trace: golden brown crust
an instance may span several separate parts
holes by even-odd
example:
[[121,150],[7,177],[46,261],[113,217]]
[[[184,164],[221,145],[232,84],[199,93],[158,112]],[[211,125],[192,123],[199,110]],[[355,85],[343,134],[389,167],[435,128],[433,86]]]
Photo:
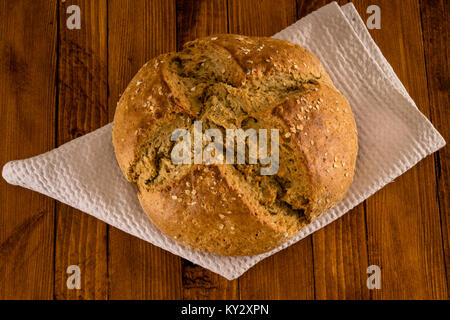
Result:
[[163,78],[162,73],[168,54],[157,57],[147,62],[138,72],[133,78],[121,96],[116,109],[114,119],[113,142],[115,149],[118,162],[125,175],[128,174],[129,166],[133,162],[135,155],[135,151],[145,132],[151,131],[155,125],[171,112],[178,112],[181,108],[182,104],[178,105],[175,103],[168,86]]
[[309,92],[297,99],[288,100],[283,104],[272,110],[273,115],[282,119],[290,131],[290,138],[294,141],[298,151],[302,154],[310,177],[312,207],[310,213],[311,219],[336,205],[345,195],[353,180],[358,145],[356,127],[350,106],[344,96],[335,89],[331,88],[325,84],[320,84],[317,89]]
[[263,252],[273,249],[289,235],[277,232],[276,228],[256,218],[258,214],[258,206],[228,183],[224,176],[216,166],[197,167],[181,180],[174,183],[159,192],[144,191],[139,194],[139,199],[145,211],[149,213],[151,220],[166,234],[181,243],[196,250],[211,252],[221,255],[251,255],[255,252]]
[[[353,180],[358,145],[355,122],[348,102],[335,88],[317,57],[301,47],[281,40],[231,35],[217,35],[188,42],[181,52],[162,55],[146,63],[132,80],[119,101],[114,119],[113,142],[118,162],[125,176],[139,187],[139,199],[145,211],[158,228],[177,241],[194,249],[224,255],[251,255],[271,250],[293,236],[306,224],[341,201]],[[160,137],[179,120],[187,126],[197,119],[216,120],[208,116],[207,99],[222,90],[226,97],[232,97],[245,104],[245,115],[260,120],[259,124],[279,128],[282,147],[279,172],[275,178],[248,178],[254,168],[246,166],[244,174],[231,165],[198,165],[186,166],[180,172],[169,166],[170,175],[156,184],[161,166],[155,159],[163,158],[169,147]],[[291,167],[285,163],[289,154],[294,155],[295,178]],[[237,127],[242,123],[239,117],[233,114]],[[267,190],[267,186],[275,186],[276,191]],[[199,67],[205,73],[194,73]],[[207,85],[208,77],[216,79]],[[273,192],[273,201],[267,202],[265,197],[271,198]]]

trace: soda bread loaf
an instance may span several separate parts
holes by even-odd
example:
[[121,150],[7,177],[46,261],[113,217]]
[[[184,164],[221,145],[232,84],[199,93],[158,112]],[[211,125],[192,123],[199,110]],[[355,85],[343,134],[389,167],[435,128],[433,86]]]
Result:
[[[295,235],[303,227],[341,201],[353,180],[358,145],[355,122],[348,101],[335,87],[318,58],[300,46],[284,41],[262,37],[248,37],[237,35],[217,35],[199,39],[186,43],[181,51],[161,55],[147,62],[131,81],[118,102],[114,120],[113,142],[118,163],[125,177],[137,186],[140,203],[154,224],[168,236],[182,244],[196,250],[229,256],[252,255],[272,250]],[[176,164],[170,159],[175,143],[171,138],[172,131],[182,128],[192,131],[193,121],[202,120],[205,129],[279,129],[279,169],[275,175],[260,175],[261,164]]]

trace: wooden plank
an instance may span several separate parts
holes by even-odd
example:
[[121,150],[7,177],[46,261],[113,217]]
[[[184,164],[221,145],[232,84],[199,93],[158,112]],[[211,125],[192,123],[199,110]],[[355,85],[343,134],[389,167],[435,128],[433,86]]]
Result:
[[182,275],[183,299],[191,300],[210,299],[217,300],[228,299],[233,300],[239,298],[238,284],[238,280],[230,281],[204,268],[194,264],[187,260],[182,259]]
[[296,21],[296,4],[295,0],[283,0],[279,1],[263,0],[251,0],[247,1],[233,0],[228,0],[229,24],[229,29],[230,33],[240,34],[252,36],[271,36],[285,28]]
[[[185,42],[201,37],[212,34],[223,33],[227,33],[228,29],[227,16],[227,5],[226,0],[200,1],[188,0],[190,1],[180,0],[176,1],[177,19],[177,48],[180,49]],[[182,259],[183,299],[237,299],[238,295],[238,281],[229,281],[222,277],[206,269]]]
[[[449,90],[448,86],[450,50],[448,44],[449,42],[450,12],[449,2],[442,0],[435,0],[431,1],[420,1],[421,18],[423,30],[424,45],[426,68],[428,83],[428,97],[431,110],[430,117],[433,123],[448,143],[450,140],[449,109]],[[447,147],[440,150],[435,156],[435,163],[436,167],[438,196],[441,221],[447,280],[447,292],[449,295],[450,271],[450,220],[449,216],[450,210],[450,160],[450,154]]]
[[312,250],[312,238],[308,237],[276,254],[267,258],[256,265],[239,278],[240,294],[240,299],[272,299],[276,300],[281,299],[314,299],[314,273]]
[[[134,1],[122,1],[114,0],[108,2],[108,77],[110,93],[109,98],[109,119],[112,121],[115,108],[119,95],[126,87],[128,83],[141,66],[152,57],[165,52],[176,50],[176,18],[175,1],[158,0],[149,2],[144,0]],[[110,299],[176,299],[181,298],[181,267],[180,258],[165,251],[114,228],[110,228],[109,239],[109,259]]]
[[[61,2],[59,6],[59,67],[58,86],[59,90],[57,142],[60,145],[96,129],[108,123],[107,78],[107,9],[106,0],[96,1],[78,0],[69,2]],[[58,202],[56,206],[55,280],[55,299],[106,299],[108,292],[107,265],[107,224],[80,211]],[[69,290],[66,283],[68,276],[67,267],[71,265],[76,265],[80,267],[81,273],[81,290]],[[78,5],[81,12],[81,29],[67,29],[66,20],[70,15],[65,12],[70,5]]]
[[366,285],[367,275],[366,273],[368,262],[364,207],[362,203],[361,205],[347,213],[343,217],[313,234],[314,266],[314,278],[316,299],[370,299],[370,293]]
[[[0,8],[0,119],[4,125],[0,126],[0,165],[3,166],[7,161],[29,157],[53,149],[55,142],[55,104],[56,90],[55,86],[57,29],[56,10],[56,1],[41,3],[25,1],[11,1],[1,0]],[[51,299],[53,295],[53,250],[54,228],[54,201],[47,197],[25,189],[9,185],[1,178],[0,181],[0,299]]]
[[181,299],[182,295],[181,290],[181,271],[180,258],[168,252],[114,228],[110,227],[109,244],[109,265],[110,287],[110,299]]
[[176,32],[177,36],[177,48],[180,49],[183,44],[188,41],[211,34],[226,33],[228,32],[227,12],[227,4],[226,0],[195,1],[196,0],[176,0],[177,22],[177,28]]
[[[311,236],[279,253],[264,260],[251,269],[239,279],[240,293],[240,298],[245,299],[314,299],[313,262]],[[270,36],[288,26],[296,21],[296,2],[287,0],[279,1],[243,1],[229,0],[228,5],[230,33],[258,36]]]
[[[426,299],[447,298],[447,292],[438,204],[436,200],[436,185],[433,158],[429,157],[367,200],[367,228],[369,263],[379,265],[382,271],[382,289],[371,291],[372,299]],[[362,18],[367,19],[366,8],[373,3],[381,8],[381,29],[369,31],[392,66],[421,111],[429,118],[429,107],[419,6],[418,1],[359,0],[354,3]]]
[[[368,263],[365,216],[364,204],[361,204],[340,219],[313,234],[314,266],[314,278],[316,299],[370,299],[370,293],[366,285],[367,276],[366,272]],[[309,1],[297,0],[297,13],[299,19],[327,4],[329,1],[324,0],[314,1]]]

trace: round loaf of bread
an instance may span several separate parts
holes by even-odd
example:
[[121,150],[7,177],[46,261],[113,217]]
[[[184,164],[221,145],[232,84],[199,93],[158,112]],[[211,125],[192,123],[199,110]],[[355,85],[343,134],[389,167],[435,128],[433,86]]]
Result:
[[[147,62],[139,71],[122,94],[115,113],[113,133],[113,142],[118,163],[125,177],[137,186],[140,203],[154,224],[168,236],[182,244],[196,250],[230,256],[253,255],[274,249],[298,233],[300,229],[341,201],[353,180],[358,146],[355,122],[348,101],[335,87],[318,58],[300,46],[285,41],[262,37],[248,37],[237,35],[217,35],[199,39],[186,43],[181,51],[161,55]],[[279,159],[277,173],[269,175],[261,175],[261,169],[268,165],[261,162],[235,164],[175,163],[170,156],[176,143],[171,137],[174,130],[183,129],[193,133],[194,122],[202,120],[203,130],[217,129],[224,133],[229,129],[279,130]]]

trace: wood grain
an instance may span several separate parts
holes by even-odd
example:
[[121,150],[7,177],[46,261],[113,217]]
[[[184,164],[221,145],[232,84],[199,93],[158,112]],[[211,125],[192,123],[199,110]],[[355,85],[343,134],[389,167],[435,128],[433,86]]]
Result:
[[[107,11],[106,0],[99,1],[79,0],[59,4],[59,59],[58,82],[58,113],[57,144],[60,145],[96,129],[108,123],[107,78]],[[55,299],[106,299],[108,292],[107,265],[107,224],[80,211],[58,202],[56,206],[55,279]],[[81,273],[81,290],[68,290],[66,282],[69,275],[66,273],[68,265],[76,265],[80,267]],[[79,5],[81,12],[81,29],[68,29],[65,22],[69,16],[66,12],[68,5]]]
[[[188,41],[211,34],[224,33],[228,33],[227,8],[226,0],[204,0],[200,1],[196,0],[182,1],[178,0],[176,3],[177,21],[177,48],[181,49],[183,44]],[[238,280],[230,281],[210,271],[192,263],[182,258],[182,273],[183,299],[236,299],[239,297],[238,286]]]
[[228,33],[227,0],[177,0],[176,3],[177,27],[176,31],[177,39],[177,49],[181,49],[182,45],[186,42],[201,37],[212,34],[224,33]]
[[[11,1],[1,0],[0,5],[0,119],[2,123],[0,130],[2,138],[0,142],[0,165],[2,166],[8,161],[33,156],[52,149],[55,145],[55,106],[56,92],[55,81],[57,54],[56,50],[57,36],[56,1],[47,1],[43,3],[19,1]],[[4,180],[0,180],[0,299],[49,299],[53,298],[54,208],[55,201],[42,195],[7,184]]]
[[241,34],[251,36],[271,36],[288,26],[296,21],[296,4],[295,0],[282,0],[278,1],[264,0],[250,0],[246,1],[234,0],[228,0],[229,26],[230,33]]
[[182,295],[181,288],[181,271],[180,258],[168,252],[114,228],[110,227],[109,245],[110,251],[109,259],[110,299],[181,299]]
[[370,299],[370,292],[366,286],[368,261],[365,221],[364,205],[362,204],[344,215],[343,217],[313,234],[314,270],[315,295],[316,299]]
[[[450,140],[449,105],[450,107],[449,94],[449,67],[448,62],[450,58],[449,45],[450,11],[449,2],[444,0],[434,0],[432,1],[420,1],[421,18],[423,29],[424,47],[426,67],[428,83],[428,96],[431,109],[430,117],[433,123],[448,143]],[[449,147],[447,146],[440,150],[435,156],[438,197],[441,220],[441,225],[446,266],[447,286],[447,294],[450,294],[448,285],[450,281],[450,196],[450,160]]]
[[[237,280],[231,281],[103,223],[85,214],[37,193],[9,185],[1,178],[0,185],[0,299],[327,299],[448,299],[450,273],[449,156],[447,147],[420,163],[340,219],[285,250],[260,262]],[[10,160],[29,157],[49,150],[112,121],[119,95],[140,67],[153,56],[180,48],[184,42],[213,33],[239,33],[249,35],[271,36],[307,14],[331,1],[325,0],[154,0],[150,1],[84,0],[39,2],[22,0],[12,1],[0,0],[0,120],[7,125],[0,126],[0,166]],[[449,21],[448,0],[415,0],[399,1],[377,0],[355,0],[354,4],[363,19],[367,20],[366,8],[373,3],[381,8],[381,29],[369,31],[420,109],[435,125],[447,141],[450,137],[448,103],[448,27]],[[82,272],[82,290],[66,290],[66,267],[71,264],[80,265]],[[81,6],[82,30],[67,30],[65,7],[72,4]],[[382,290],[368,290],[366,268],[373,263],[382,268]]]
[[[151,58],[161,53],[176,50],[176,21],[175,1],[160,0],[156,1],[116,1],[108,1],[108,46],[109,50],[108,63],[108,77],[110,93],[109,100],[109,119],[112,121],[115,108],[119,95],[126,87],[128,83],[141,66]],[[176,299],[182,297],[181,286],[181,267],[180,258],[135,237],[114,228],[110,228],[109,239],[109,259],[110,299]]]
[[[251,269],[239,279],[241,299],[314,299],[314,289],[312,247],[311,236],[298,243],[279,253],[264,260]],[[281,1],[244,1],[228,0],[229,28],[231,33],[259,36],[270,36],[288,26],[296,21],[296,2],[287,0]]]
[[[367,200],[367,220],[369,265],[376,264],[382,268],[382,289],[371,291],[372,297],[376,299],[426,299],[447,298],[447,292],[438,205],[436,198],[436,185],[433,158],[428,156],[416,166],[397,179],[394,183],[388,185]],[[422,33],[418,1],[368,1],[355,1],[355,5],[361,16],[366,17],[366,8],[371,4],[377,4],[381,10],[381,30],[369,30],[372,36],[421,111],[429,118],[430,113],[422,39]]]

